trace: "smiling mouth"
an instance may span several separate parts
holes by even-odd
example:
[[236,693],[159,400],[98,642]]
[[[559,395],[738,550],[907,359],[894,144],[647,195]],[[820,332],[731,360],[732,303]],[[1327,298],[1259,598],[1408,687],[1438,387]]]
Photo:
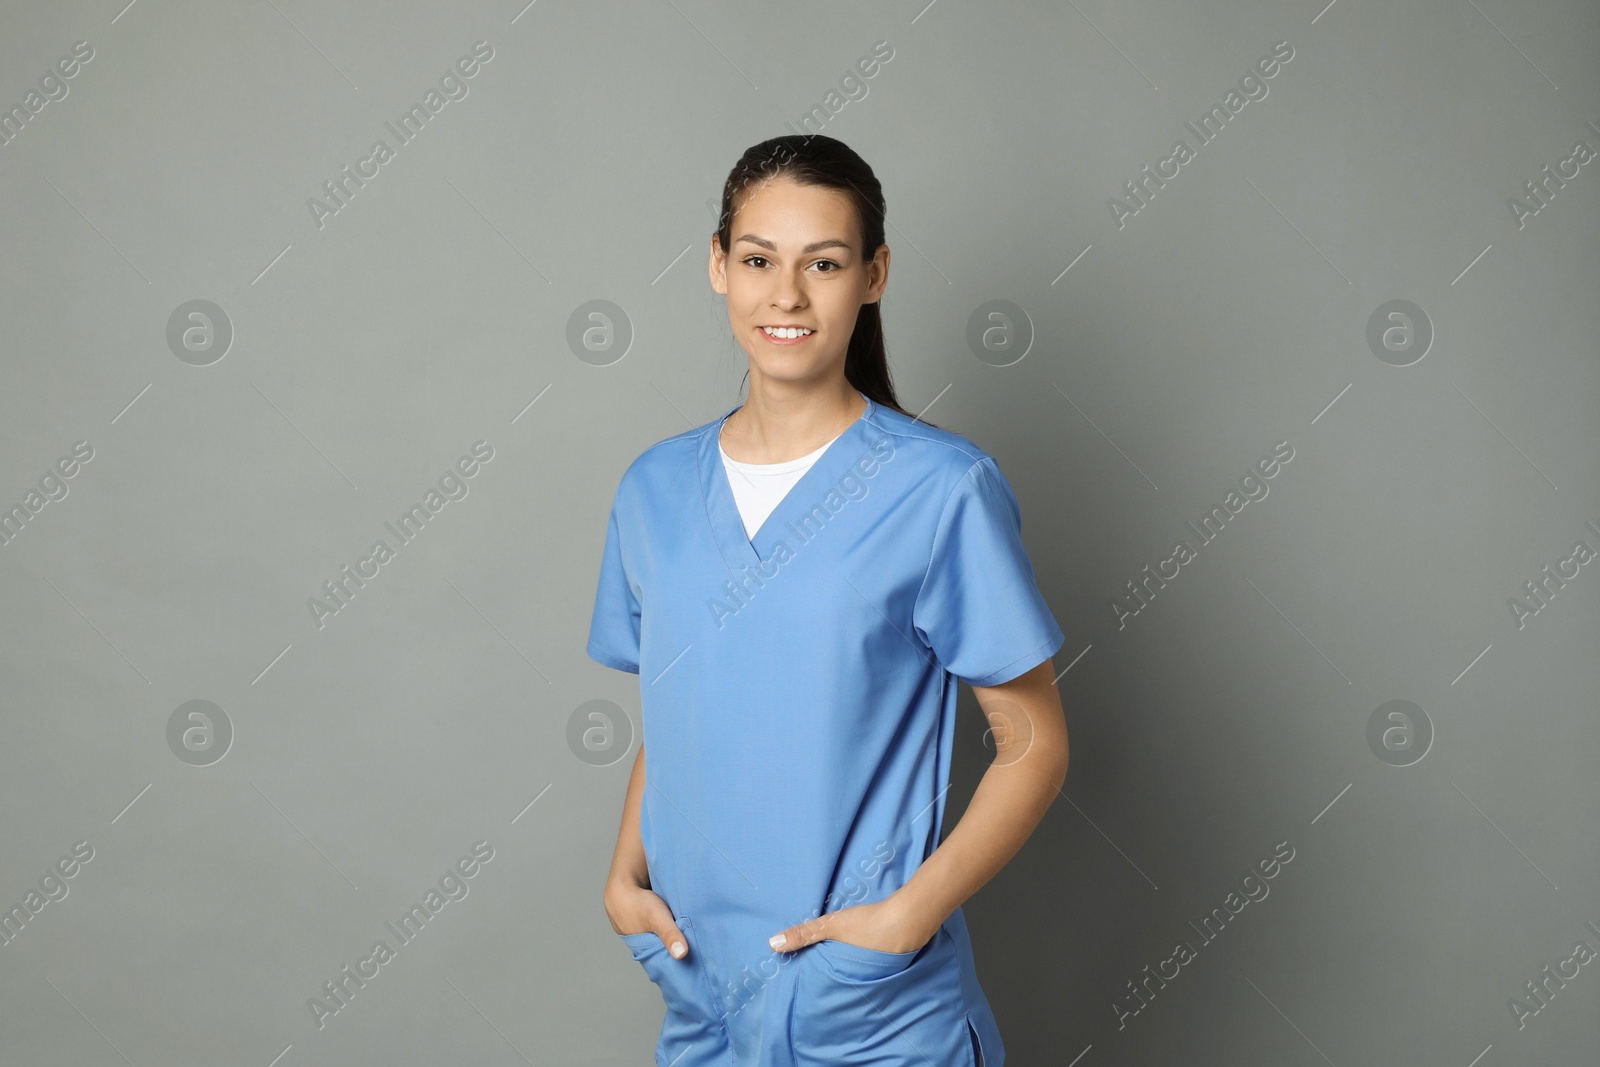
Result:
[[809,328],[792,326],[762,326],[758,328],[767,336],[776,339],[796,339],[809,336],[816,331]]

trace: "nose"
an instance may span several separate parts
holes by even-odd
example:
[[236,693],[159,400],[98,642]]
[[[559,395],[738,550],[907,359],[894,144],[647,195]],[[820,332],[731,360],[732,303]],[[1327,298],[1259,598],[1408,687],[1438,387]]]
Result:
[[787,311],[802,306],[805,301],[804,287],[800,279],[792,273],[780,273],[774,285],[772,300],[775,307]]

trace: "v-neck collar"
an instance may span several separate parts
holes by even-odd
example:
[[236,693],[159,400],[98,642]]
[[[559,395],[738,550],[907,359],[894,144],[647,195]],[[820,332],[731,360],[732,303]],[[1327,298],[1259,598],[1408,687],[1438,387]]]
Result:
[[789,533],[787,523],[801,508],[808,510],[821,501],[823,487],[837,481],[845,466],[859,459],[865,437],[878,405],[857,390],[866,404],[860,416],[826,446],[822,454],[789,489],[752,536],[747,536],[721,457],[719,442],[722,425],[742,404],[734,404],[721,417],[708,425],[701,438],[698,450],[699,483],[712,533],[727,564],[735,570],[758,565],[770,558],[777,543]]

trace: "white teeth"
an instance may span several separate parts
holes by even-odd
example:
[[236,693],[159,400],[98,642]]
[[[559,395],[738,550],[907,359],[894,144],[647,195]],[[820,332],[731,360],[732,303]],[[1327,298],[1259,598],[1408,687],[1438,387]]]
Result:
[[761,327],[768,335],[777,338],[791,339],[809,335],[813,331],[801,328],[783,328]]

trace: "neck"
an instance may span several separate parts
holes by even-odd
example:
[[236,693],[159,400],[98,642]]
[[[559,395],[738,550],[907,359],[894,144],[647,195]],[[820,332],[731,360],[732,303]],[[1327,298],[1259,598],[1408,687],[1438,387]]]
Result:
[[773,390],[761,388],[753,379],[751,397],[722,423],[721,445],[730,457],[740,462],[763,463],[783,462],[806,455],[832,440],[860,418],[867,406],[863,396],[841,376],[835,388],[794,392],[774,397]]

